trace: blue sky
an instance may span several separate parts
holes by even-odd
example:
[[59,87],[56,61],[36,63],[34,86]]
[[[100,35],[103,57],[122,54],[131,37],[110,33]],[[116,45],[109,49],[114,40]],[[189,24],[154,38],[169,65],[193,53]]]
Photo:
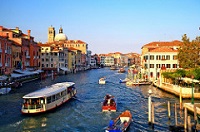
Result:
[[25,34],[29,28],[33,37],[35,37],[35,41],[47,42],[47,35],[48,27],[52,26],[55,27],[57,34],[61,25],[64,32],[70,40],[74,40],[78,39],[88,43],[89,50],[91,50],[93,54],[97,53],[98,54],[102,53],[117,52],[128,53],[130,52],[141,53],[141,47],[145,44],[155,41],[166,41],[181,40],[183,34],[186,34],[191,40],[196,38],[196,36],[200,36],[200,0],[1,0],[0,11],[0,25],[1,25],[7,28],[12,28],[19,27]]

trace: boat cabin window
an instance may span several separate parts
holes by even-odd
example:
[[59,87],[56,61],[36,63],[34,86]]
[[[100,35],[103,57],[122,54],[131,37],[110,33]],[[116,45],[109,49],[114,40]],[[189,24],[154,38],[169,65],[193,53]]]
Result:
[[67,88],[67,93],[69,93],[76,88],[73,86]]
[[60,99],[61,97],[60,93],[56,94],[56,100]]
[[53,103],[56,99],[56,95],[50,96],[52,97],[52,101]]
[[24,99],[24,104],[34,105],[35,104],[44,104],[45,103],[45,99],[43,98],[33,98],[31,99]]
[[51,96],[49,97],[47,97],[47,104],[50,103],[51,103]]

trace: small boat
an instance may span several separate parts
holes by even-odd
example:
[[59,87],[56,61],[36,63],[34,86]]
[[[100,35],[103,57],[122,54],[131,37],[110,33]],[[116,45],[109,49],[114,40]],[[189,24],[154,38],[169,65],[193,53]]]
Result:
[[130,80],[127,78],[123,79],[124,80],[120,79],[119,83],[125,83]]
[[106,79],[103,77],[99,79],[99,84],[106,84]]
[[110,120],[109,125],[106,129],[105,132],[125,132],[128,128],[130,124],[132,121],[132,115],[130,111],[128,110],[127,110],[123,112],[114,120]]
[[125,73],[126,71],[124,68],[120,68],[118,71],[118,73]]
[[41,89],[34,92],[28,94],[24,96],[23,97],[24,102],[23,102],[21,110],[22,114],[27,114],[42,113],[53,109],[63,104],[76,95],[77,91],[74,86],[76,84],[73,82],[63,82],[61,83],[57,83],[47,87]]
[[128,86],[141,85],[151,85],[152,83],[153,82],[147,81],[140,81],[136,82],[132,81],[127,81],[126,84]]
[[5,94],[8,94],[11,90],[11,88],[10,87],[6,87],[4,88],[0,88],[0,95],[3,94],[1,95]]
[[104,98],[104,100],[102,106],[102,112],[106,112],[109,111],[116,112],[117,107],[116,102],[114,98],[114,96],[110,95],[107,94]]
[[118,68],[114,65],[113,64],[110,68],[110,70],[117,70]]

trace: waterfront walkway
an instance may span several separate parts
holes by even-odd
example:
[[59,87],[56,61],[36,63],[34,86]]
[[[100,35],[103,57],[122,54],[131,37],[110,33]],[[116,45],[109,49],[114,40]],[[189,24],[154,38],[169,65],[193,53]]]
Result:
[[[185,87],[181,87],[177,85],[175,85],[168,83],[164,83],[164,82],[161,84],[159,84],[159,81],[154,81],[153,84],[154,86],[160,89],[175,95],[177,96],[181,96],[183,98],[192,98],[192,88]],[[194,98],[196,98],[200,99],[200,92],[195,92],[195,89],[194,92]]]

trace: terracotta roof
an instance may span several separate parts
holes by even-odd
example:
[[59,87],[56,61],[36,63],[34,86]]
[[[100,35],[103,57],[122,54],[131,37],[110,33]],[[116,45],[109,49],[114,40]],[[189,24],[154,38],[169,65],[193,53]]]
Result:
[[167,42],[152,42],[144,45],[143,47],[151,47],[164,46],[178,46],[182,45],[182,42],[177,40],[173,40],[175,41]]
[[[68,49],[70,50],[78,50],[78,49],[75,48],[73,47],[69,47]],[[80,50],[79,50],[80,51]]]
[[163,47],[159,47],[157,48],[151,49],[150,52],[178,52],[178,50],[171,48]]

